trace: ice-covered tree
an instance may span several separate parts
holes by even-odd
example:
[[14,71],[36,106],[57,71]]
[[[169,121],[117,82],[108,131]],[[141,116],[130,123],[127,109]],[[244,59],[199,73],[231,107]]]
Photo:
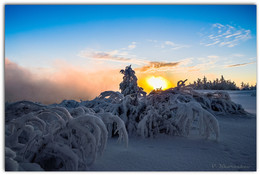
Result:
[[147,93],[143,91],[143,88],[139,87],[137,83],[137,78],[135,74],[135,72],[131,67],[131,65],[128,66],[127,65],[124,71],[123,69],[119,72],[121,73],[125,76],[123,76],[123,81],[119,84],[121,92],[124,96],[132,94],[136,94],[138,95],[145,96],[146,94]]

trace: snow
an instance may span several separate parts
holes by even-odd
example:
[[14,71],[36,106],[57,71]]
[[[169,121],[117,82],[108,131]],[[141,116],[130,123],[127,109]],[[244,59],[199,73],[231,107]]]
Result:
[[[254,90],[242,90],[244,91],[232,90],[234,91],[228,90],[230,91],[225,91],[228,92],[233,102],[234,101],[236,103],[241,104],[246,111],[253,114],[256,114],[256,91]],[[198,92],[202,93],[215,92],[215,90],[195,90]]]
[[[128,147],[127,149],[117,144],[116,139],[109,139],[102,158],[98,158],[96,162],[92,166],[89,170],[96,171],[205,171],[256,171],[256,118],[254,117],[247,118],[247,117],[229,114],[225,116],[221,115],[216,117],[219,123],[221,137],[217,143],[214,139],[205,140],[200,137],[192,135],[188,137],[172,136],[163,134],[158,135],[154,138],[130,137]],[[253,102],[256,101],[256,97],[251,95],[251,91],[241,93],[241,91],[235,91],[233,92],[229,92],[232,100],[245,106],[245,110],[255,114],[257,110],[253,110],[249,105],[245,105],[247,101],[254,104]]]
[[247,119],[227,116],[217,117],[219,121],[220,127],[221,137],[217,143],[213,140],[205,140],[200,138],[192,137],[185,138],[183,137],[173,137],[166,135],[159,135],[154,138],[149,138],[143,139],[140,137],[131,138],[127,149],[117,144],[116,139],[112,139],[108,140],[107,147],[102,157],[98,158],[96,162],[92,166],[89,170],[96,171],[223,171],[235,171],[239,170],[246,171],[252,171],[256,170],[256,122],[255,118]]
[[[191,87],[185,86],[185,81],[179,81],[178,86],[164,91],[160,89],[155,90],[146,96],[142,89],[137,86],[137,77],[129,65],[125,70],[120,70],[124,76],[123,81],[120,85],[121,92],[105,91],[93,100],[77,102],[73,100],[64,100],[60,104],[44,105],[32,102],[24,101],[6,104],[5,150],[6,170],[23,170],[27,171],[46,170],[66,170],[75,171],[79,170],[110,171],[127,170],[131,171],[188,170],[256,170],[256,104],[256,94],[251,91],[194,91]],[[124,146],[119,142],[124,141]]]
[[251,90],[247,91],[229,91],[229,93],[232,99],[235,103],[237,103],[241,104],[246,111],[253,114],[256,114],[256,91],[254,90],[249,91]]

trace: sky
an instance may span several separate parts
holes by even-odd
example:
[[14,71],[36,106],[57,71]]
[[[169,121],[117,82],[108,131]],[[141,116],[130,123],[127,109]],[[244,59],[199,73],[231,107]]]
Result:
[[122,80],[123,75],[118,72],[130,64],[135,71],[138,79],[138,85],[142,87],[148,92],[152,90],[147,84],[147,79],[152,76],[159,76],[165,78],[172,87],[176,86],[177,81],[187,79],[189,83],[205,75],[210,81],[223,75],[227,80],[235,81],[238,86],[243,82],[255,85],[256,81],[256,5],[250,5],[5,5],[5,93],[6,101],[29,100],[45,103],[60,103],[63,99],[86,100],[93,99],[103,91],[110,90],[119,91],[119,84]]

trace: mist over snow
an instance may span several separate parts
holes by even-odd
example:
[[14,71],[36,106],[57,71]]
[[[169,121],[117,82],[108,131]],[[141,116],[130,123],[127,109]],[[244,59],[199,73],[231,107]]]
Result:
[[45,76],[41,76],[32,72],[32,71],[17,64],[6,58],[5,61],[5,101],[12,102],[22,100],[28,100],[47,104],[54,103],[58,103],[65,99],[73,99],[78,101],[83,100],[91,99],[95,97],[100,94],[100,92],[104,91],[108,89],[113,90],[118,90],[118,85],[121,80],[122,76],[118,73],[119,70],[107,69],[103,71],[99,70],[95,72],[90,73],[72,66],[65,65],[59,66],[55,66],[55,72]]

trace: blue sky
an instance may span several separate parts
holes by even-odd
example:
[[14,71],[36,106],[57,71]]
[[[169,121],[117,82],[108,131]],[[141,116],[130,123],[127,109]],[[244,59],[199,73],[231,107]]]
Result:
[[[25,69],[42,76],[57,71],[57,62],[87,71],[119,69],[132,64],[141,80],[151,74],[165,76],[173,81],[187,77],[191,81],[205,75],[213,79],[223,74],[227,79],[232,79],[239,84],[243,81],[253,84],[256,82],[256,5],[250,5],[5,5],[5,57]],[[145,66],[150,68],[143,71]]]

